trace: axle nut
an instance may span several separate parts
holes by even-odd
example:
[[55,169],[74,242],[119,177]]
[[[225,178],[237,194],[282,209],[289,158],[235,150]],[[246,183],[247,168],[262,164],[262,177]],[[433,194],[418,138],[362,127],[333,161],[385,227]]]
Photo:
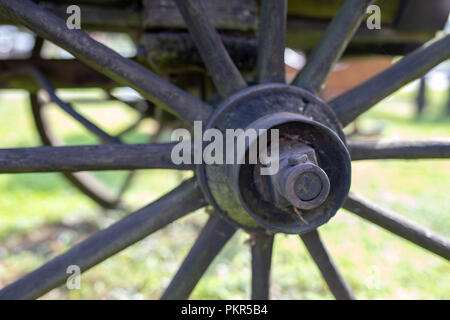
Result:
[[278,182],[278,188],[282,196],[294,206],[300,209],[309,210],[320,206],[326,199],[330,190],[330,182],[326,173],[318,166],[312,163],[301,163],[294,166],[288,167],[281,172]]

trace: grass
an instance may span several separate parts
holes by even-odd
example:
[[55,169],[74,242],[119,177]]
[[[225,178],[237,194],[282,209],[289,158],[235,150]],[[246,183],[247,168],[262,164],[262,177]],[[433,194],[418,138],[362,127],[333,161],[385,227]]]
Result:
[[[98,230],[104,228],[123,216],[124,212],[102,210],[73,187],[58,173],[0,175],[0,288]],[[322,236],[340,269],[360,299],[449,299],[450,265],[445,261],[341,209],[331,222],[320,228]],[[201,210],[184,218],[143,240],[83,274],[81,289],[69,291],[63,286],[45,295],[43,299],[155,299],[159,297],[182,261],[207,218],[206,213]],[[353,165],[352,190],[382,205],[390,208],[444,236],[450,236],[450,196],[450,167],[448,161],[438,160],[421,161],[362,161]],[[358,124],[363,132],[378,130],[382,138],[406,139],[450,136],[450,119],[443,116],[446,92],[429,92],[430,101],[423,119],[415,120],[411,93],[402,92],[378,105],[362,117]],[[277,235],[274,249],[271,296],[276,299],[332,299],[331,294],[297,236]],[[245,232],[238,232],[209,269],[190,297],[197,299],[245,299],[249,298],[250,268],[250,251]],[[0,144],[1,148],[37,146],[39,141],[34,129],[26,95],[17,92],[0,94]],[[125,201],[134,209],[145,205],[174,187],[190,174],[160,170],[142,170],[125,196]],[[113,134],[120,132],[139,115],[115,103],[89,104],[78,110]],[[55,107],[50,107],[48,111],[56,133],[68,144],[95,144],[97,140]],[[155,131],[155,123],[148,121],[126,137],[127,142],[146,142],[147,136]],[[126,172],[103,172],[94,174],[106,184],[117,190]],[[99,93],[92,90],[86,92],[95,96]]]

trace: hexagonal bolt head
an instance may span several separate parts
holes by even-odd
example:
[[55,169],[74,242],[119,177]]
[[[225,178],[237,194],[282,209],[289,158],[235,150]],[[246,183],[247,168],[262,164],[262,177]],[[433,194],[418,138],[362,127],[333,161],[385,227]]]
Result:
[[280,168],[278,173],[270,178],[273,187],[275,204],[281,207],[286,207],[291,205],[300,209],[309,210],[313,209],[321,205],[326,199],[330,190],[330,182],[327,175],[324,170],[317,165],[317,159],[314,149],[304,144],[298,144],[280,153]]

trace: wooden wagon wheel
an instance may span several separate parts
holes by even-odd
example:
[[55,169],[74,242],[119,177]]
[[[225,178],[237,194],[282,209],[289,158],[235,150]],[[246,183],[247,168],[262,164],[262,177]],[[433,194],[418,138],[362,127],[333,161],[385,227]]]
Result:
[[[279,128],[286,142],[284,175],[273,181],[264,181],[250,165],[235,166],[228,170],[222,165],[173,165],[170,156],[173,144],[152,144],[134,145],[112,144],[93,146],[8,149],[0,150],[0,171],[5,173],[24,172],[43,172],[156,168],[171,168],[196,171],[196,177],[185,182],[163,197],[101,231],[0,291],[0,298],[36,298],[63,283],[67,279],[66,268],[70,265],[77,265],[84,271],[190,212],[210,204],[216,209],[202,230],[191,250],[163,295],[164,299],[187,298],[210,264],[239,227],[253,234],[252,257],[252,299],[268,299],[273,237],[277,232],[298,233],[319,269],[334,296],[339,299],[353,299],[354,295],[335,265],[320,238],[317,227],[327,222],[342,207],[446,259],[450,259],[450,244],[448,240],[421,227],[352,193],[348,194],[350,177],[349,154],[354,161],[368,159],[417,159],[450,157],[450,140],[390,142],[346,142],[341,127],[347,125],[378,102],[411,81],[422,76],[431,68],[450,57],[450,35],[445,35],[426,44],[378,75],[326,104],[316,96],[335,61],[339,58],[360,23],[371,0],[347,0],[331,23],[324,36],[311,55],[306,66],[289,86],[284,84],[284,35],[286,16],[286,1],[262,0],[257,85],[248,86],[222,45],[220,37],[208,20],[201,2],[194,0],[175,0],[223,101],[216,110],[157,76],[148,70],[108,49],[79,30],[67,30],[65,22],[28,0],[0,0],[0,10],[13,20],[23,24],[42,37],[55,43],[92,67],[121,83],[136,89],[147,99],[163,106],[180,117],[191,122],[202,120],[209,127]],[[275,199],[263,191],[275,185]],[[329,191],[324,196],[321,191],[328,182]],[[291,204],[279,205],[282,197]],[[314,179],[304,172],[321,176]],[[301,144],[301,148],[295,152],[291,150]],[[310,168],[306,172],[304,160]]]
[[[54,103],[78,122],[99,139],[102,143],[123,143],[121,140],[124,135],[138,127],[144,119],[150,117],[149,110],[149,104],[144,100],[132,101],[126,102],[107,91],[107,100],[113,100],[122,102],[140,113],[140,115],[137,120],[116,135],[112,136],[77,112],[72,106],[72,104],[62,100],[58,96],[55,89],[50,82],[40,70],[33,66],[29,66],[25,69],[33,77],[36,82],[47,94],[50,101]],[[102,207],[106,209],[115,209],[117,208],[126,209],[127,205],[122,201],[122,197],[131,184],[135,176],[136,171],[129,171],[119,186],[118,191],[114,192],[93,176],[87,172],[63,172],[62,175],[75,187]],[[38,134],[43,145],[50,146],[60,146],[64,143],[59,140],[55,133],[51,129],[51,124],[45,112],[45,104],[41,102],[36,92],[30,92],[30,102],[34,123]],[[152,116],[157,122],[162,122],[162,110],[153,106],[153,112]],[[38,55],[43,42],[41,38],[36,38],[36,43],[33,51],[33,55]],[[158,131],[154,136],[150,137],[150,141],[156,141],[160,133],[161,124]]]
[[[121,205],[121,196],[129,185],[133,172],[132,170],[124,181],[122,186],[116,195],[109,190],[102,183],[86,172],[63,172],[64,177],[73,185],[83,193],[93,200],[102,207],[108,209],[112,209]],[[36,93],[30,93],[30,102],[32,110],[33,119],[38,133],[42,143],[47,146],[59,146],[62,144],[51,130],[49,123],[46,118],[43,106]],[[51,91],[50,95],[55,102],[65,110],[76,116],[75,119],[85,119],[72,108],[70,104],[64,102],[57,97],[55,91],[45,79],[43,75],[39,73],[40,78],[47,83],[47,90]],[[87,125],[87,127],[94,126],[97,128],[94,132],[98,133],[99,138],[106,143],[121,143],[119,139],[108,134],[93,124],[93,123],[82,121],[82,124]]]
[[[131,106],[141,114],[137,121],[116,136],[112,136],[87,119],[76,111],[71,104],[60,99],[51,83],[39,69],[32,65],[27,67],[25,71],[29,73],[35,81],[38,86],[47,93],[50,101],[54,103],[98,138],[102,143],[121,143],[121,136],[126,133],[137,127],[146,116],[146,111],[136,106]],[[75,187],[102,207],[106,209],[112,209],[126,206],[121,200],[122,196],[130,185],[135,173],[133,170],[127,174],[120,187],[118,192],[114,193],[98,180],[87,172],[62,172],[63,176]],[[30,102],[34,123],[38,134],[43,145],[50,146],[61,146],[62,143],[51,129],[51,123],[47,119],[43,104],[38,97],[37,93],[31,91],[30,96]],[[31,58],[39,58],[44,42],[42,38],[36,36]],[[123,102],[108,91],[107,95],[109,100],[117,100]]]

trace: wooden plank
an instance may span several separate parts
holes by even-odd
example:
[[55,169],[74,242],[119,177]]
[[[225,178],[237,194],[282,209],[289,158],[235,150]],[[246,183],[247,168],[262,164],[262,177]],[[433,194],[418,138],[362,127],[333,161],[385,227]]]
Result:
[[[216,29],[233,30],[245,31],[246,32],[257,30],[258,16],[258,8],[255,0],[209,0],[203,2],[209,19],[213,24]],[[143,0],[144,8],[143,25],[146,29],[169,28],[177,28],[186,29],[186,26],[180,13],[173,0]]]
[[397,29],[405,31],[414,31],[431,32],[443,28],[448,18],[450,10],[450,0],[435,0],[431,1],[415,0],[404,1],[395,25]]
[[[166,32],[150,33],[145,34],[142,38],[143,43],[147,51],[146,57],[148,62],[155,70],[169,72],[177,72],[191,70],[195,70],[204,71],[204,65],[195,45],[190,36],[187,32]],[[232,59],[238,68],[244,72],[252,70],[256,64],[257,41],[256,37],[240,35],[222,35],[222,40]]]
[[[332,19],[339,9],[343,4],[345,0],[290,0],[288,3],[288,15],[307,18],[320,19]],[[401,4],[401,0],[377,0],[376,5],[380,6],[382,14],[381,19],[382,23],[386,24],[390,24],[394,23],[396,17]]]

